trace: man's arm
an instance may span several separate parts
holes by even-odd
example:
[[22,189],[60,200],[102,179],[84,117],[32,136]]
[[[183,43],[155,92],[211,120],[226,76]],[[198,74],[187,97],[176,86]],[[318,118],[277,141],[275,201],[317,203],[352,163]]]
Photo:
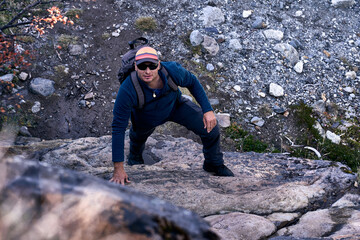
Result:
[[123,83],[119,90],[117,98],[115,102],[113,113],[114,115],[112,126],[112,159],[114,166],[114,171],[113,176],[110,181],[124,185],[126,182],[130,182],[126,173],[124,169],[124,144],[125,132],[131,113],[132,106],[137,105],[137,100],[136,93],[128,79],[123,82]]
[[114,169],[113,176],[110,180],[110,182],[112,182],[120,184],[125,185],[125,183],[130,183],[127,173],[125,171],[124,166],[124,162],[114,162]]

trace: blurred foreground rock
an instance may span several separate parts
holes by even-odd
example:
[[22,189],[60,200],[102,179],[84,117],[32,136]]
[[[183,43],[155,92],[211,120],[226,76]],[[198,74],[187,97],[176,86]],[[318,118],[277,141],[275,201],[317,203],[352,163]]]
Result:
[[51,167],[47,164],[15,158],[6,160],[0,160],[0,239],[38,239],[154,239],[219,239],[206,222],[193,212],[175,206],[165,201],[144,195],[133,189],[116,185],[95,177],[59,168]]
[[[148,140],[144,155],[146,165],[125,167],[131,181],[128,187],[164,200],[197,213],[209,222],[222,239],[262,239],[266,238],[285,239],[319,238],[334,239],[357,239],[360,235],[359,212],[360,203],[359,190],[353,186],[357,178],[345,165],[328,161],[300,159],[278,154],[234,153],[228,152],[224,154],[226,164],[235,172],[235,177],[216,177],[202,170],[203,157],[200,145],[188,139],[154,134]],[[85,138],[74,140],[63,140],[36,142],[15,147],[10,150],[14,154],[22,152],[33,153],[31,157],[46,163],[86,173],[109,180],[113,170],[111,160],[111,136],[104,136],[99,138]],[[110,185],[116,192],[124,188],[98,182],[99,190],[102,185],[104,192]],[[127,147],[124,152],[129,153]]]

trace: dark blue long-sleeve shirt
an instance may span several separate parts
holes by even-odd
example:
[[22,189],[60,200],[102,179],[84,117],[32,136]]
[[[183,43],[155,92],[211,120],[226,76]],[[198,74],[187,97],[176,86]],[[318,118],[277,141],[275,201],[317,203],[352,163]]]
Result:
[[[124,161],[124,137],[130,116],[132,115],[132,121],[141,126],[155,127],[166,122],[174,108],[177,99],[181,97],[181,91],[172,91],[168,85],[166,76],[160,71],[159,72],[160,77],[164,84],[163,88],[157,91],[156,98],[152,97],[155,90],[148,87],[143,81],[139,80],[140,83],[144,92],[145,102],[143,109],[137,109],[138,103],[137,94],[132,83],[130,76],[123,82],[118,92],[113,111],[112,136],[112,162],[120,162]],[[176,84],[179,86],[188,88],[191,93],[202,108],[203,113],[213,110],[210,104],[203,88],[197,78],[179,64],[175,62],[161,62],[162,66],[166,68]]]

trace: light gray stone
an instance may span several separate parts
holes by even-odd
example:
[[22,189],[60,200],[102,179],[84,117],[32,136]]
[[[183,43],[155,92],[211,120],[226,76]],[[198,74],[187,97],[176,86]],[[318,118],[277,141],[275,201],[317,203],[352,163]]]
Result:
[[355,4],[355,1],[353,0],[332,0],[331,3],[332,6],[337,7],[350,7]]
[[40,78],[34,78],[30,83],[30,90],[35,93],[44,96],[48,96],[52,95],[55,91],[54,85],[54,81],[48,79]]
[[347,79],[354,79],[352,80],[356,79],[357,75],[355,71],[349,71],[348,73],[347,71],[345,75]]
[[242,13],[242,17],[245,18],[247,18],[251,16],[253,12],[253,10],[244,10]]
[[24,72],[21,72],[19,75],[19,79],[23,81],[26,81],[29,76],[29,74]]
[[326,132],[326,138],[330,140],[332,142],[336,144],[340,144],[341,140],[341,137],[338,135],[328,130]]
[[262,127],[264,125],[265,121],[261,118],[257,117],[253,117],[250,121],[251,123],[257,126]]
[[216,70],[215,69],[214,65],[210,63],[209,62],[206,66],[206,69],[211,72],[212,71]]
[[340,199],[333,204],[332,207],[341,208],[346,208],[344,207],[352,208],[359,207],[360,205],[360,195],[355,194],[347,193]]
[[351,87],[345,87],[343,90],[348,93],[353,93],[354,91],[355,90]]
[[7,75],[0,76],[0,80],[7,82],[11,82],[13,80],[14,76],[13,74],[5,74]]
[[304,62],[300,61],[299,62],[295,64],[294,69],[297,73],[302,73],[303,71],[303,63]]
[[215,39],[206,35],[204,37],[204,41],[202,42],[202,46],[206,49],[209,54],[215,56],[219,51],[219,46]]
[[275,83],[270,83],[269,88],[269,94],[275,97],[279,97],[284,96],[284,89],[279,85]]
[[249,239],[254,240],[263,239],[271,235],[275,232],[276,228],[274,224],[270,221],[263,217],[249,214],[241,213],[231,213],[223,215],[216,215],[207,217],[204,219],[211,224],[213,231],[217,233],[222,239],[230,240]]
[[301,217],[299,223],[293,226],[287,227],[282,229],[277,232],[278,235],[283,235],[301,238],[318,237],[322,237],[331,232],[336,223],[332,219],[328,209],[324,209],[306,213],[305,215]]
[[264,30],[263,35],[264,33],[264,36],[268,39],[273,39],[278,41],[282,40],[284,36],[283,32],[279,30],[269,29],[268,30]]
[[41,109],[41,103],[37,101],[35,101],[35,102],[31,109],[33,113],[38,113]]
[[225,128],[229,127],[231,125],[230,114],[226,113],[218,113],[214,116],[216,116],[218,123],[220,127]]
[[313,126],[317,131],[318,129],[319,134],[324,138],[326,137],[325,131],[322,127],[320,123],[317,121],[315,121],[315,125]]
[[287,59],[288,59],[291,64],[294,65],[299,61],[299,54],[297,50],[291,45],[286,43],[279,43],[275,45],[274,50],[275,50],[282,53],[283,56]]
[[313,104],[311,106],[314,110],[315,111],[322,114],[326,111],[326,105],[324,101],[323,100],[319,100],[317,101]]
[[191,32],[190,37],[190,44],[191,42],[192,46],[196,46],[200,45],[203,41],[204,37],[200,32],[201,31],[195,30]]
[[241,91],[241,87],[238,85],[236,85],[232,88],[234,88],[234,90],[238,92]]
[[223,23],[225,20],[224,14],[222,12],[220,8],[210,6],[206,6],[202,11],[202,15],[200,18],[200,20],[202,20],[205,27],[209,27]]
[[237,39],[231,39],[229,42],[229,48],[233,50],[238,50],[242,49],[242,47],[239,40]]

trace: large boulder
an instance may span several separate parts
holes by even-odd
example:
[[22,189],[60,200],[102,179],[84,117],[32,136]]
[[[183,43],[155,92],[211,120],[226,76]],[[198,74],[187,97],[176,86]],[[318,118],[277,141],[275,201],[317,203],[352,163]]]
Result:
[[[358,216],[356,212],[352,214],[332,215],[331,205],[353,187],[356,180],[356,175],[349,172],[348,166],[328,161],[295,158],[280,154],[239,153],[229,152],[224,153],[225,163],[235,172],[235,177],[216,177],[202,170],[203,158],[201,145],[189,139],[154,134],[148,140],[144,155],[146,165],[129,166],[125,164],[125,168],[131,180],[129,187],[152,196],[168,201],[176,205],[195,212],[204,217],[210,222],[213,228],[219,235],[229,239],[241,239],[243,235],[253,239],[262,239],[277,235],[280,239],[287,235],[297,237],[323,237],[331,235],[338,237],[342,232],[347,233],[353,229],[357,230]],[[104,136],[100,138],[85,138],[74,140],[61,140],[53,141],[54,147],[42,142],[29,144],[21,147],[21,151],[38,152],[33,156],[43,162],[97,176],[107,180],[111,178],[113,169],[111,161],[111,136]],[[323,221],[331,227],[331,231],[320,229],[321,223],[314,227],[308,216],[325,216],[318,221]],[[128,155],[128,137],[126,137],[125,150],[125,155]],[[322,213],[320,209],[326,209],[329,214],[313,214],[318,212]],[[342,216],[340,221],[331,221],[334,216]],[[345,201],[356,203],[356,198],[349,198]],[[12,148],[12,152],[20,152],[20,147]],[[346,213],[351,207],[345,206],[342,210]],[[231,227],[234,222],[238,223],[237,227]],[[256,227],[261,228],[261,232],[255,231]],[[301,230],[307,228],[306,232]]]
[[5,160],[0,160],[0,223],[1,239],[219,239],[217,235],[211,231],[208,223],[192,212],[173,205],[163,200],[142,194],[132,188],[113,184],[92,176],[58,168],[34,161],[27,161],[17,158]]

